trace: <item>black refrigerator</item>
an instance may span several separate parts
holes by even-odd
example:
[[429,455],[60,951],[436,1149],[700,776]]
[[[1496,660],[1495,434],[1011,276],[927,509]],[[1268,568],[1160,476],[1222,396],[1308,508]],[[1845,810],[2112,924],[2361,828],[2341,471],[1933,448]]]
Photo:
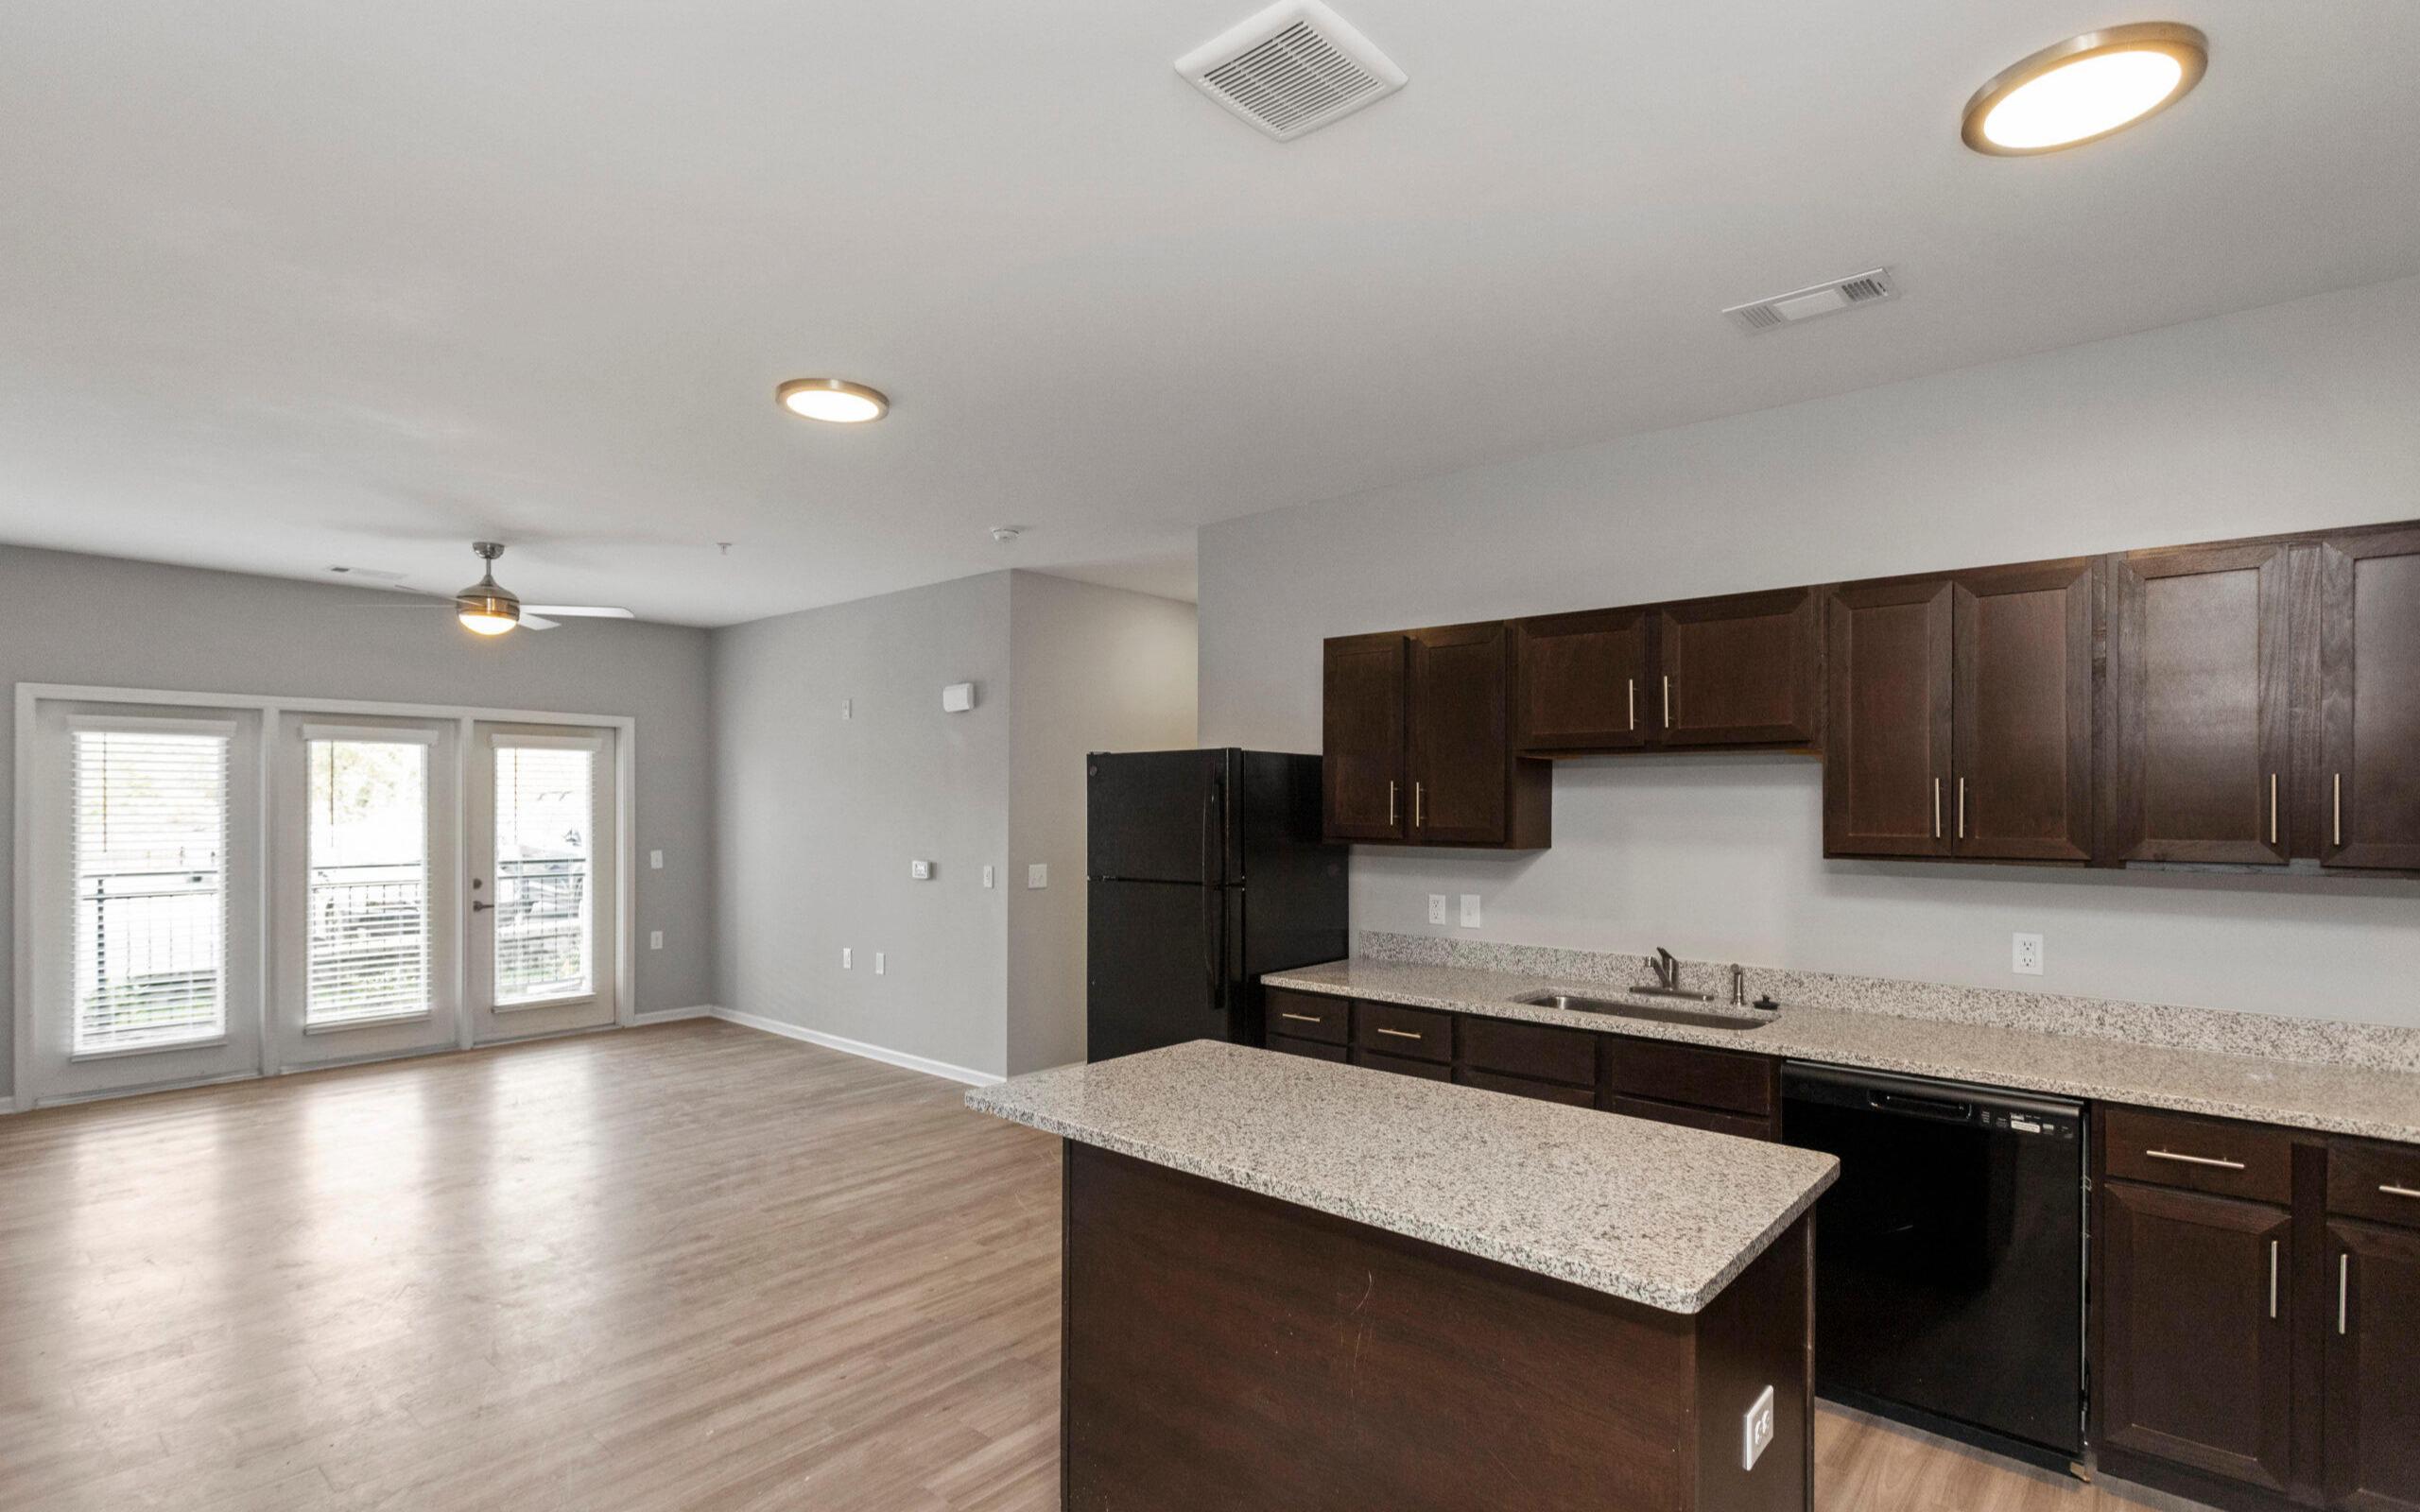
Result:
[[1225,748],[1088,756],[1088,1060],[1097,1061],[1199,1039],[1261,1042],[1261,973],[1342,958],[1348,954],[1347,847],[1321,841],[1321,757]]

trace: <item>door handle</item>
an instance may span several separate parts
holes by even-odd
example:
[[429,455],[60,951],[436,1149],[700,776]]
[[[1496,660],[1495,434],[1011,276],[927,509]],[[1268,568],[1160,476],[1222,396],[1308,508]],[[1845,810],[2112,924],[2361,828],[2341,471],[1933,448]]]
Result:
[[1672,726],[1672,678],[1668,674],[1663,676],[1663,725],[1668,731]]
[[1967,781],[1963,776],[1958,779],[1957,797],[1957,838],[1962,841],[1966,837],[1967,828],[1967,805],[1966,801]]
[[2273,1321],[2278,1315],[2278,1292],[2280,1242],[2273,1239],[2269,1244],[2269,1297],[2268,1315]]
[[2338,1331],[2341,1337],[2348,1333],[2349,1320],[2349,1251],[2340,1253],[2339,1305]]
[[2342,818],[2342,784],[2341,771],[2333,776],[2333,844],[2340,849],[2343,846]]
[[1389,806],[1387,823],[1391,829],[1397,823],[1397,799],[1398,784],[1396,781],[1391,779],[1388,784],[1389,792]]
[[1415,801],[1413,820],[1413,828],[1417,830],[1425,827],[1425,783],[1415,781]]
[[1942,838],[1943,833],[1942,803],[1942,782],[1939,777],[1932,779],[1934,831],[1936,840]]
[[2270,831],[2269,840],[2272,847],[2278,845],[2279,832],[2278,774],[2272,772],[2269,782]]
[[1626,700],[1627,704],[1627,729],[1633,732],[1636,730],[1635,694],[1635,678],[1627,679]]

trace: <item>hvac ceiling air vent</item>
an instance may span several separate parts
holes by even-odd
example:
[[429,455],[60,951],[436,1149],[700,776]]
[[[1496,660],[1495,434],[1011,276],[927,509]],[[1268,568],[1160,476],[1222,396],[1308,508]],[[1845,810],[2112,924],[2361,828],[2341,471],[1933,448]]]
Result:
[[1288,141],[1331,123],[1403,87],[1407,76],[1361,34],[1318,0],[1282,0],[1176,61],[1176,71],[1225,108],[1278,141]]
[[1730,308],[1721,312],[1749,333],[1760,333],[1851,308],[1895,298],[1899,290],[1887,269],[1877,268],[1856,275]]

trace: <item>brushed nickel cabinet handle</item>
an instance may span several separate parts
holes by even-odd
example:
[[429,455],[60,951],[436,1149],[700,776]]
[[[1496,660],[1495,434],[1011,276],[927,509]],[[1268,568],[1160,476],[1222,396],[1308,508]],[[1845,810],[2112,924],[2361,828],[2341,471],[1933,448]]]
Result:
[[2340,1253],[2339,1305],[2338,1331],[2341,1337],[2348,1333],[2349,1314],[2349,1251]]
[[1324,1022],[1323,1016],[1305,1014],[1289,1011],[1281,1011],[1281,1017],[1287,1020],[1316,1023],[1321,1023]]
[[1635,678],[1627,679],[1627,689],[1626,693],[1628,724],[1627,729],[1634,732],[1636,728],[1635,694]]
[[1375,1032],[1382,1035],[1411,1040],[1417,1041],[1425,1039],[1425,1034],[1384,1027],[1377,1027]]
[[1413,825],[1416,830],[1425,827],[1424,803],[1425,783],[1415,781],[1415,807]]
[[2270,843],[2273,848],[2279,841],[2278,798],[2279,775],[2272,772],[2269,782],[2270,831]]
[[2269,1294],[2268,1315],[2273,1321],[2278,1315],[2279,1241],[2273,1239],[2269,1246]]
[[1962,776],[1958,781],[1957,789],[1957,838],[1962,841],[1966,837],[1967,826],[1967,805],[1966,800],[1967,780]]
[[2333,844],[2340,848],[2343,845],[2342,816],[2342,776],[2341,771],[2333,776]]
[[1663,702],[1664,706],[1663,726],[1668,730],[1672,724],[1672,679],[1669,674],[1663,676]]
[[1932,780],[1933,797],[1934,835],[1936,839],[1942,838],[1943,831],[1942,807],[1942,782],[1940,778],[1936,777]]
[[2383,1184],[2378,1189],[2381,1194],[2404,1198],[2420,1199],[2420,1191],[2394,1184]]
[[1392,829],[1397,822],[1397,799],[1398,783],[1392,779],[1389,782],[1389,809],[1387,822]]
[[2145,1151],[2146,1156],[2151,1159],[2198,1166],[2240,1171],[2247,1168],[2244,1162],[2225,1159],[2203,1157],[2187,1154],[2171,1152],[2162,1149]]

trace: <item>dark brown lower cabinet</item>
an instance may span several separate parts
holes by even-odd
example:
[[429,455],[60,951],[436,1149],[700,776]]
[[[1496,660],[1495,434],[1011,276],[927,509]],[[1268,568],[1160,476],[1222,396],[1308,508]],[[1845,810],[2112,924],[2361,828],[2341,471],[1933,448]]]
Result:
[[1344,1045],[1272,1035],[1266,1040],[1267,1048],[1281,1053],[1338,1063],[1348,1061],[1348,1051]]
[[2320,615],[2324,688],[2322,855],[2329,867],[2420,869],[2420,528],[2347,535],[2329,542],[2320,553],[2323,610]]
[[2339,1219],[2328,1226],[2328,1280],[2334,1306],[2325,1319],[2325,1486],[2329,1505],[2354,1512],[2420,1512],[2420,1230]]
[[2101,1444],[2280,1493],[2289,1486],[2294,1418],[2291,1355],[2294,1332],[2291,1211],[2284,1208],[2121,1181],[2105,1181],[2102,1189],[2097,1369]]

